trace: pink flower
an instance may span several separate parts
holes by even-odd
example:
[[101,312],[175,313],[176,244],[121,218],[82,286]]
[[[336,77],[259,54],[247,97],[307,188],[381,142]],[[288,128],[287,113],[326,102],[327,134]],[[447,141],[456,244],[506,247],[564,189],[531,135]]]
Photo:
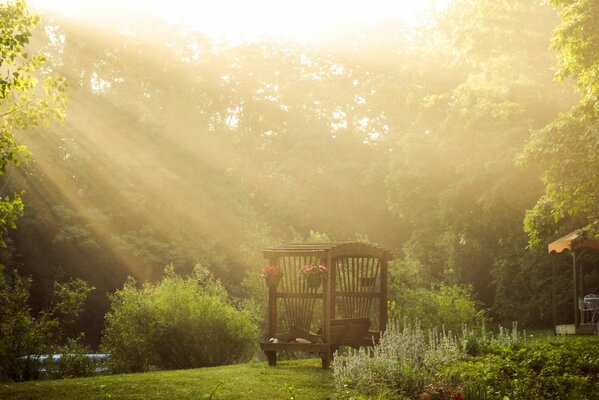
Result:
[[275,265],[276,266],[265,266],[261,271],[261,276],[265,278],[270,277],[282,277],[283,275],[283,271],[280,267]]
[[326,267],[323,265],[316,265],[312,264],[310,265],[306,265],[299,269],[299,273],[308,276],[316,276],[325,277],[328,275],[328,271]]

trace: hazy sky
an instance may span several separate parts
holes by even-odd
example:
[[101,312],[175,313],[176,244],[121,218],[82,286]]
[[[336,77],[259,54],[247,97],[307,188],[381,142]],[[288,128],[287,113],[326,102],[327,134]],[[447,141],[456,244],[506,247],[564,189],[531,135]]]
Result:
[[212,0],[208,1],[160,0],[29,0],[29,4],[35,9],[57,12],[72,16],[101,19],[110,18],[110,14],[116,10],[131,13],[143,11],[158,15],[172,23],[184,23],[200,30],[214,38],[232,40],[251,39],[263,36],[294,37],[312,36],[344,24],[351,23],[353,27],[359,28],[359,23],[369,23],[386,20],[400,20],[409,24],[416,23],[420,16],[435,8],[439,9],[445,6],[450,0],[370,0],[366,1],[344,0]]

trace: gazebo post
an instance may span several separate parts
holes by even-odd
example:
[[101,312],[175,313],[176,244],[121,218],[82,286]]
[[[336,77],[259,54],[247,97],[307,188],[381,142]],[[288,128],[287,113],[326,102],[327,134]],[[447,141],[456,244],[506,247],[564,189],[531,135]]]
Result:
[[379,332],[383,333],[386,329],[387,321],[387,290],[388,268],[388,261],[386,258],[382,260],[381,267],[381,272],[380,276],[381,282],[380,289],[381,293],[380,293],[379,316]]
[[327,345],[326,356],[322,357],[322,369],[328,369],[333,356],[331,346],[331,326],[332,312],[334,312],[334,304],[332,301],[332,294],[335,281],[335,268],[332,263],[332,252],[329,248],[327,252],[327,257],[326,261],[327,269],[330,273],[329,277],[325,279],[324,298],[323,310],[324,314],[323,329],[323,333],[324,341]]
[[[269,286],[268,291],[269,295],[268,300],[268,339],[276,337],[277,331],[277,305],[276,286]],[[276,351],[265,351],[265,354],[268,360],[268,364],[271,366],[276,366],[276,357],[277,359]],[[277,265],[278,259],[273,257],[269,259],[269,265]]]
[[556,299],[556,265],[558,256],[555,254],[552,261],[552,281],[551,286],[552,294],[551,298],[552,308],[552,317],[554,332],[557,336],[557,322]]
[[581,299],[583,298],[585,293],[584,276],[583,271],[584,265],[582,261],[585,250],[584,249],[580,249],[577,254],[579,278],[579,294]]
[[577,272],[578,267],[577,262],[576,251],[572,248],[571,254],[572,256],[573,272],[574,294],[573,292],[574,306],[574,316],[575,332],[578,332],[580,325],[579,307],[578,302],[579,293],[578,292],[579,287],[578,278],[578,270]]

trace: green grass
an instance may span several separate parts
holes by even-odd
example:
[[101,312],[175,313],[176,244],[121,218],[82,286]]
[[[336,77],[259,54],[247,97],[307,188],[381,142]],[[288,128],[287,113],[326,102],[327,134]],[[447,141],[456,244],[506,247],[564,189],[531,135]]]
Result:
[[215,389],[212,399],[216,400],[229,399],[241,400],[246,399],[329,399],[335,390],[331,371],[320,369],[320,359],[309,359],[304,360],[279,362],[277,367],[268,367],[267,362],[253,362],[245,364],[187,370],[105,376],[59,380],[49,380],[0,384],[0,399],[22,400],[37,399],[59,400],[82,399],[208,399]]

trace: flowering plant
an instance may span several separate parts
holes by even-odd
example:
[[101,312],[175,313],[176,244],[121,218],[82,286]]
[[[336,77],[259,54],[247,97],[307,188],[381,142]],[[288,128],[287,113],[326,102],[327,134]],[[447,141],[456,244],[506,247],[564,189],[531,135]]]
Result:
[[261,272],[261,276],[265,278],[271,277],[275,278],[279,278],[283,276],[283,271],[279,266],[273,265],[275,266],[266,266],[262,268]]
[[306,265],[299,269],[299,273],[305,275],[306,277],[311,276],[317,276],[323,278],[327,276],[328,272],[327,268],[323,265],[315,265],[311,264],[313,265]]

